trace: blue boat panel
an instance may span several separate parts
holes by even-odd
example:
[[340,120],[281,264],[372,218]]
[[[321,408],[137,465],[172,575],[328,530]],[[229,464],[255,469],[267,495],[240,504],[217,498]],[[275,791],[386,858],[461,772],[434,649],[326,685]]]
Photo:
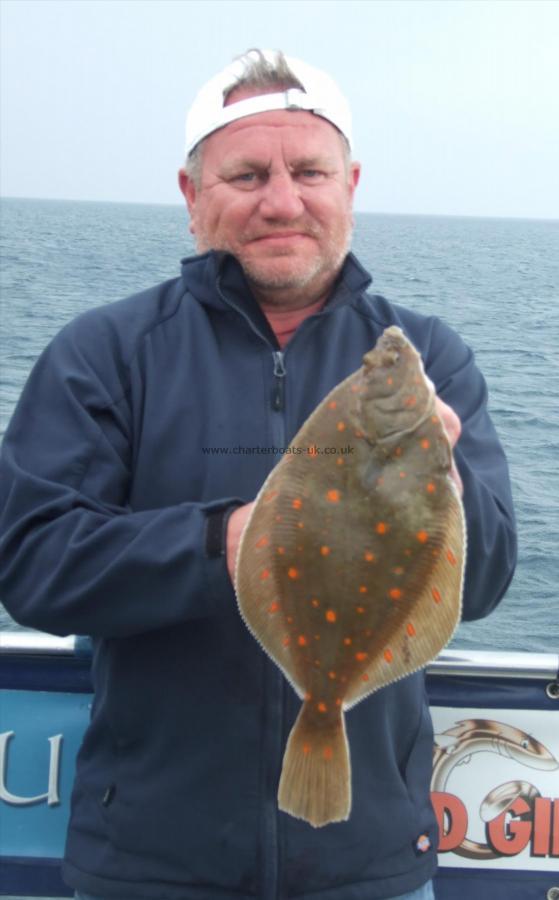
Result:
[[2,691],[0,710],[0,749],[3,757],[0,786],[2,798],[2,856],[16,857],[62,858],[65,840],[76,757],[89,716],[91,695],[71,693],[45,693],[37,691],[9,691]]
[[81,692],[90,693],[92,689],[90,677],[90,669],[91,659],[86,657],[79,658],[73,657],[56,657],[0,655],[0,689],[5,689],[45,691]]
[[435,879],[435,892],[436,900],[484,900],[545,900],[551,887],[559,887],[559,876],[554,876],[549,873],[524,872],[516,870],[487,871],[480,869],[440,869]]
[[30,858],[21,859],[2,857],[0,873],[0,896],[51,897],[73,897],[73,891],[63,882],[61,874],[61,860],[52,859]]
[[559,701],[548,696],[546,692],[547,681],[541,680],[512,678],[508,679],[495,678],[483,679],[472,677],[463,677],[427,676],[427,689],[431,705],[461,708],[480,707],[507,709],[523,709],[559,711]]

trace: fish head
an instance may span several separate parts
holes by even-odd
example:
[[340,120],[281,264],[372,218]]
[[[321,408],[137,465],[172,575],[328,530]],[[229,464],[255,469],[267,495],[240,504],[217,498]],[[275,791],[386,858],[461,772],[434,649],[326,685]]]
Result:
[[364,431],[368,438],[375,441],[391,438],[410,431],[434,409],[434,388],[432,382],[426,377],[420,355],[398,327],[392,326],[384,331],[374,348],[363,357],[362,382],[359,393],[360,415]]

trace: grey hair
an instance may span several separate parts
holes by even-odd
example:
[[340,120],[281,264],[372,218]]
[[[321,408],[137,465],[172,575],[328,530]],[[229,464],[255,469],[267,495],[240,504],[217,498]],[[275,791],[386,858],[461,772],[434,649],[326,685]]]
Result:
[[[285,91],[291,88],[297,88],[305,92],[304,87],[292,72],[282,51],[276,51],[276,58],[274,63],[270,62],[264,55],[260,49],[252,48],[234,59],[243,65],[243,73],[230,85],[223,90],[223,105],[226,106],[236,91],[247,88],[253,89],[257,92],[268,93],[274,89]],[[202,174],[202,151],[205,140],[202,140],[191,152],[185,162],[185,172],[197,189],[200,187]],[[344,151],[345,171],[349,171],[351,156],[348,141],[340,131]]]
[[274,63],[268,60],[258,48],[253,48],[235,59],[243,65],[244,70],[234,83],[226,88],[223,93],[224,107],[233,93],[240,89],[248,88],[266,92],[275,89],[287,90],[291,88],[296,88],[305,91],[304,87],[291,70],[284,55],[281,51],[276,51],[276,59]]

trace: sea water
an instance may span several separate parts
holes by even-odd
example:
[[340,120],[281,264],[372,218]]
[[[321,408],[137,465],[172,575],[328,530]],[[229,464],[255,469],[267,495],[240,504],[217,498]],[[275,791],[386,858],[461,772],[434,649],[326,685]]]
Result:
[[[488,383],[491,413],[509,460],[519,531],[519,561],[515,579],[496,612],[480,622],[460,626],[453,646],[559,653],[559,277],[559,221],[549,221],[357,214],[353,249],[374,278],[373,290],[421,313],[439,315],[469,342]],[[1,205],[1,357],[2,399],[0,411],[0,435],[4,431],[27,375],[39,353],[61,326],[82,311],[120,298],[177,275],[181,258],[194,252],[184,209],[174,206],[5,199]],[[16,627],[0,607],[0,628]]]

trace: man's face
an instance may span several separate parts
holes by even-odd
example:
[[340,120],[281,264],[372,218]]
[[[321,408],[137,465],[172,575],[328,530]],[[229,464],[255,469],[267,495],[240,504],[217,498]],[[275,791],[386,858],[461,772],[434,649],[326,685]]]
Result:
[[201,182],[197,187],[182,171],[178,178],[191,215],[191,226],[200,252],[215,249],[228,251],[239,260],[258,297],[270,305],[297,306],[310,302],[327,293],[341,266],[348,250],[352,224],[352,199],[359,175],[359,164],[347,164],[340,134],[329,122],[308,112],[283,110],[262,113],[238,120],[209,136],[203,146]]

